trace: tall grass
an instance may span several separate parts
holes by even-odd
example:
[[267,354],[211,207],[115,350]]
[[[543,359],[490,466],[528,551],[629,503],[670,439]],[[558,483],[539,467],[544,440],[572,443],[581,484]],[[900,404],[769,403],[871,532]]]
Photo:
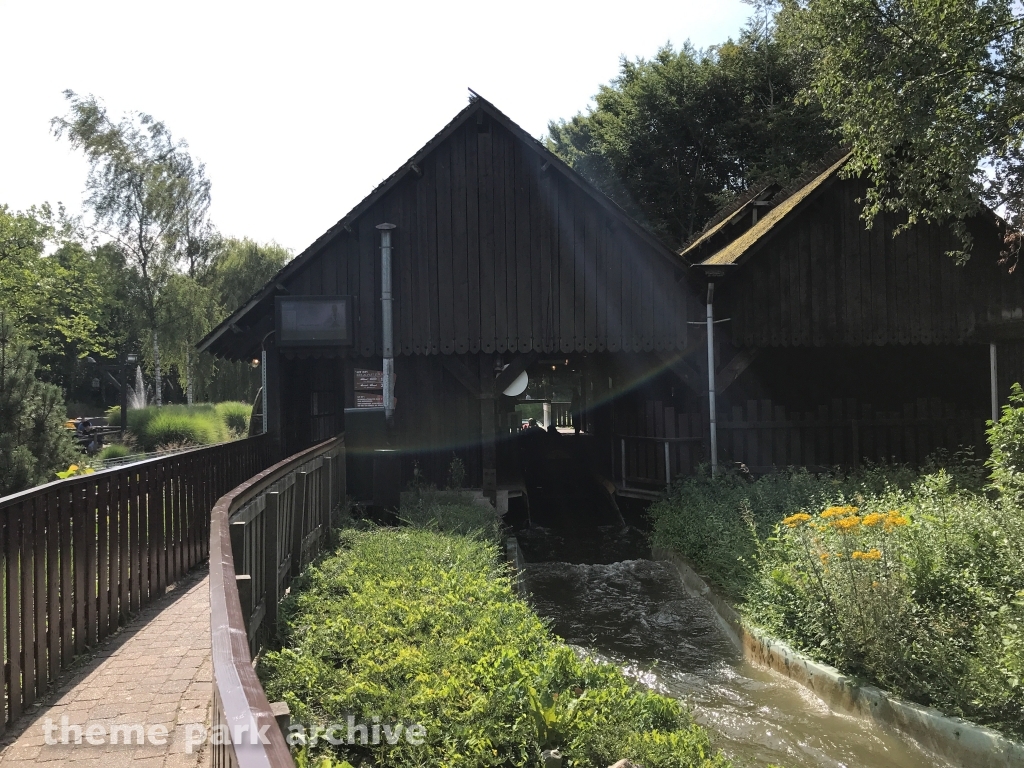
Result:
[[[128,430],[136,436],[140,448],[149,451],[168,445],[207,445],[243,436],[247,430],[251,407],[241,402],[225,402],[216,404],[151,406],[144,408],[129,410],[127,416]],[[110,423],[115,424],[120,422],[120,408],[116,406],[106,413]]]

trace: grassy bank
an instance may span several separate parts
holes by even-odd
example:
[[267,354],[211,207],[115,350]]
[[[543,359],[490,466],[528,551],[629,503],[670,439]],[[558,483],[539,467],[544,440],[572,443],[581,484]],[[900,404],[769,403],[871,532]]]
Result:
[[[129,410],[127,416],[128,429],[134,436],[140,449],[149,451],[168,446],[205,445],[222,442],[246,435],[252,407],[245,403],[229,401],[215,404],[154,406]],[[110,424],[120,424],[120,408],[115,406],[107,413]]]
[[582,658],[551,634],[545,624],[517,594],[489,536],[452,534],[441,527],[490,529],[479,509],[449,504],[442,521],[419,519],[427,528],[345,530],[339,551],[309,571],[285,606],[284,649],[264,655],[259,671],[270,699],[288,701],[294,722],[322,727],[333,723],[366,722],[418,724],[426,730],[422,745],[399,738],[393,745],[382,735],[380,745],[331,744],[322,738],[309,751],[359,764],[363,759],[380,766],[539,766],[542,749],[561,748],[573,766],[607,766],[626,756],[650,768],[712,767],[729,764],[712,749],[707,732],[691,722],[678,702],[638,686],[613,666]]
[[735,476],[692,478],[678,482],[666,499],[652,506],[653,542],[677,551],[719,585],[754,623],[814,657],[911,700],[997,728],[1018,739],[1024,737],[1024,523],[1020,500],[1024,447],[1024,398],[1019,398],[989,434],[994,454],[986,472],[975,461],[941,461],[915,474],[904,468],[873,468],[850,475],[811,475],[802,471],[765,477],[752,483]]

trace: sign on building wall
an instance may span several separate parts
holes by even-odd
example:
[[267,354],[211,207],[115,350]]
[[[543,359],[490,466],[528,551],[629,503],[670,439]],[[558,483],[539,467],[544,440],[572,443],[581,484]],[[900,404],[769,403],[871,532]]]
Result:
[[383,372],[377,370],[355,369],[353,385],[355,408],[383,408]]

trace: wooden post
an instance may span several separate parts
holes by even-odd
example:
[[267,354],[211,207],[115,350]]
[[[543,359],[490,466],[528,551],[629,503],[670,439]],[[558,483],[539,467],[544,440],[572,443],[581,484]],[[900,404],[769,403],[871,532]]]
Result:
[[265,352],[266,362],[265,374],[266,378],[266,387],[263,393],[263,406],[268,433],[273,445],[273,457],[279,457],[284,456],[283,451],[282,398],[281,392],[280,357],[279,351],[271,338],[267,340]]
[[670,451],[670,446],[667,440],[664,443],[664,455],[665,479],[666,487],[671,485]]
[[236,575],[241,575],[245,573],[245,564],[244,560],[245,544],[245,534],[246,522],[237,521],[230,523],[229,530],[234,566]]
[[621,478],[622,488],[626,489],[626,443],[625,438],[620,438],[621,460]]
[[481,445],[482,449],[482,486],[484,495],[496,506],[497,496],[496,451],[495,396],[493,362],[491,355],[480,354]]
[[300,574],[302,567],[302,546],[305,530],[303,522],[303,512],[305,504],[306,484],[307,472],[296,472],[292,497],[293,508],[291,517],[293,526],[292,535],[292,545],[291,574],[293,578]]
[[997,345],[993,341],[990,345],[990,362],[991,418],[993,422],[997,422],[999,418],[998,374],[997,358]]
[[265,519],[264,555],[265,601],[265,619],[271,638],[276,634],[279,596],[278,589],[279,584],[278,575],[280,564],[280,559],[278,555],[279,533],[279,492],[274,491],[266,493],[266,506],[263,514]]
[[247,574],[236,574],[235,578],[239,596],[242,613],[247,639],[251,632],[250,624],[252,613],[252,577]]

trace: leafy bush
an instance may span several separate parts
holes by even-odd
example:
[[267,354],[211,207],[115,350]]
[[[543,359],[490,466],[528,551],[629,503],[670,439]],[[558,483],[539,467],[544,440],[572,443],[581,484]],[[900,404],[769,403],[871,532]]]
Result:
[[419,493],[415,504],[403,507],[399,516],[402,521],[414,527],[448,533],[481,537],[496,542],[501,539],[501,529],[500,520],[496,512],[466,498],[465,494],[457,492],[427,491]]
[[120,444],[111,444],[104,447],[96,457],[100,461],[128,456],[131,452],[128,446]]
[[[1024,735],[1024,519],[1016,492],[1000,495],[982,484],[979,463],[966,455],[936,459],[918,475],[904,468],[873,468],[849,475],[791,472],[750,482],[734,477],[686,479],[677,484],[668,498],[652,507],[654,542],[678,551],[727,591],[748,617],[774,635],[849,674],[857,675],[913,701],[999,728],[1017,737]],[[1015,453],[1024,442],[1024,397],[989,431],[1003,442],[988,464],[994,478],[1004,490],[1016,487]]]
[[1018,382],[1012,386],[1008,404],[1004,405],[1000,420],[991,423],[986,436],[992,451],[986,466],[990,467],[992,484],[1006,497],[1011,498],[1018,504],[1024,501],[1024,391]]
[[796,510],[857,497],[865,493],[877,493],[889,487],[909,487],[916,475],[902,467],[870,467],[854,475],[829,474],[815,475],[803,470],[767,475],[753,482],[736,473],[724,473],[714,478],[704,475],[682,478],[673,485],[666,497],[650,507],[648,513],[653,523],[652,543],[671,549],[687,557],[697,569],[706,574],[734,599],[742,598],[747,587],[755,577],[758,568],[755,557],[759,540],[766,538],[780,519]]
[[558,746],[574,765],[606,766],[626,756],[652,768],[726,766],[727,762],[712,749],[707,732],[692,723],[678,702],[637,685],[614,666],[583,658],[552,636],[542,620],[516,594],[493,544],[473,538],[405,528],[342,532],[342,549],[304,575],[282,607],[284,649],[263,655],[258,669],[269,697],[287,701],[295,721],[309,727],[349,722],[350,714],[358,722],[421,724],[426,730],[425,742],[418,746],[401,739],[391,745],[382,737],[380,745],[318,743],[308,747],[311,754],[389,766],[539,766],[541,750]]

